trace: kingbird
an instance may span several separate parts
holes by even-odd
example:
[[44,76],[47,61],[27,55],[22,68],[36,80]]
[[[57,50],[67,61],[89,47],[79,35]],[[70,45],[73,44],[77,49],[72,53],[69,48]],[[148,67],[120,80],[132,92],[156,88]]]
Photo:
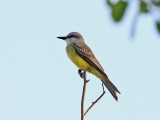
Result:
[[115,99],[116,100],[118,101],[118,98],[116,94],[117,93],[121,94],[114,84],[110,81],[108,77],[104,71],[104,70],[97,59],[96,58],[91,49],[86,45],[82,35],[80,33],[76,32],[72,32],[67,35],[68,36],[62,37],[56,37],[58,38],[66,41],[67,44],[66,48],[66,52],[71,61],[81,70],[86,71],[93,74],[94,75],[100,79],[112,95]]

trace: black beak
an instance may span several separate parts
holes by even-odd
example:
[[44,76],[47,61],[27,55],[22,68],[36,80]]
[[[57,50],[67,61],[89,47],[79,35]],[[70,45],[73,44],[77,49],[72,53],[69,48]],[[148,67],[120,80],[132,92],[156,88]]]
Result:
[[67,38],[65,37],[56,37],[58,38],[64,40]]

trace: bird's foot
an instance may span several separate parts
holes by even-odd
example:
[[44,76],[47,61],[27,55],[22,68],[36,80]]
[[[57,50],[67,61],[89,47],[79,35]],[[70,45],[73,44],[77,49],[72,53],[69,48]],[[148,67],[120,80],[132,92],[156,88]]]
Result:
[[82,79],[83,77],[84,79],[84,72],[82,72],[81,68],[80,70],[79,68],[78,73]]

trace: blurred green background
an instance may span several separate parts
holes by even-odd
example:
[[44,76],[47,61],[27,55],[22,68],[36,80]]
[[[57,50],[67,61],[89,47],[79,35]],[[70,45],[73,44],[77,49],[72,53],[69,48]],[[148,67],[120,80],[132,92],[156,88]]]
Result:
[[[149,16],[153,19],[153,23],[155,24],[157,32],[160,34],[160,13],[159,15],[160,11],[160,0],[137,0],[136,3],[137,1],[136,5],[137,3],[137,9],[135,9],[136,12],[132,21],[131,34],[132,38],[134,35],[136,26],[138,21],[138,17],[141,17],[139,16],[145,14],[147,15],[151,15]],[[107,1],[107,5],[110,7],[111,11],[111,16],[114,21],[118,23],[119,22],[120,22],[127,11],[128,9],[128,5],[129,7],[131,3],[132,4],[133,1],[131,0],[105,0]]]

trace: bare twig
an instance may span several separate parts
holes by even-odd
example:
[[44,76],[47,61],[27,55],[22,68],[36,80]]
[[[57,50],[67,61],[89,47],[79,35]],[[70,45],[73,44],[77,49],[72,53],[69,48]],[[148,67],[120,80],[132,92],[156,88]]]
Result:
[[103,93],[99,96],[95,102],[92,102],[92,104],[87,110],[84,114],[84,117],[92,107],[102,98],[105,93],[104,87],[102,82]]
[[[85,71],[81,74],[79,75],[84,79],[84,83],[82,96],[81,105],[81,120],[84,120],[84,105],[85,95],[87,82],[90,80],[86,80],[86,71]],[[79,72],[80,73],[81,73],[80,69]]]
[[88,108],[86,112],[84,114],[84,102],[85,98],[86,86],[89,81],[90,80],[86,80],[86,71],[82,72],[83,71],[79,69],[78,72],[78,73],[80,76],[80,77],[84,79],[83,92],[82,93],[81,106],[81,120],[84,120],[84,117],[93,106],[102,98],[105,93],[104,87],[102,83],[103,92],[97,99],[96,101],[92,103],[92,105]]

